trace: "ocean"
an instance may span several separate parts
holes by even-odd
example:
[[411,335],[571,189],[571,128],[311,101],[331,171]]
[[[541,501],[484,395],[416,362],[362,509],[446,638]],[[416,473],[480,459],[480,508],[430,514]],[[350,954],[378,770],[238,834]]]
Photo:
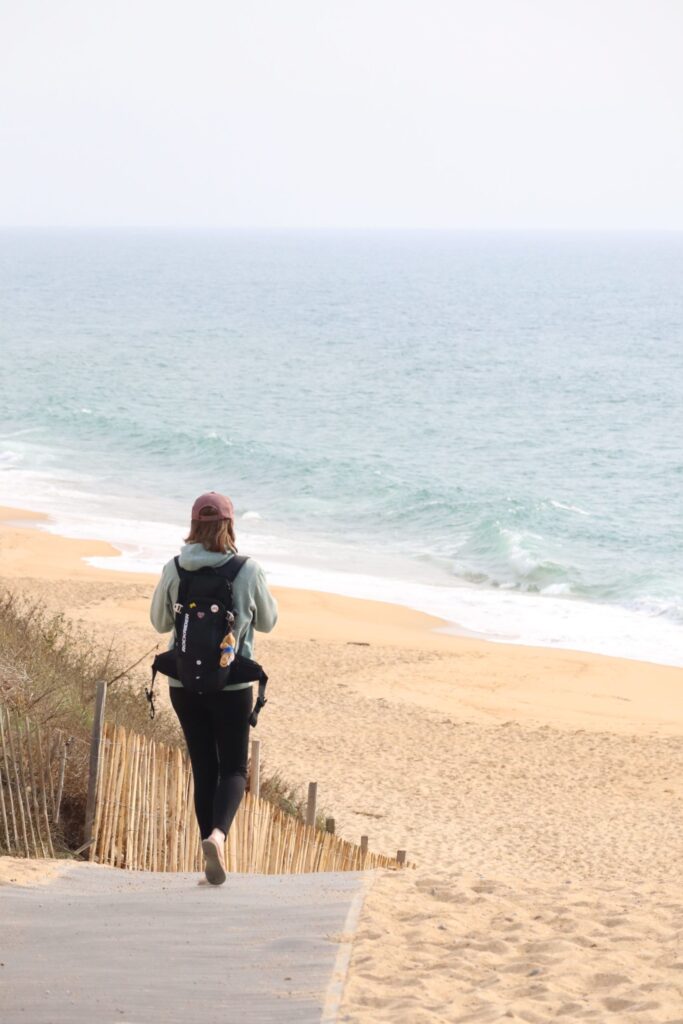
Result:
[[179,548],[195,494],[211,488],[228,493],[236,503],[239,547],[262,561],[273,583],[387,600],[438,615],[454,630],[495,640],[570,648],[683,665],[683,235],[678,233],[201,232],[149,230],[0,231],[0,503],[49,513],[56,533],[110,540],[122,553],[110,567],[154,571]]

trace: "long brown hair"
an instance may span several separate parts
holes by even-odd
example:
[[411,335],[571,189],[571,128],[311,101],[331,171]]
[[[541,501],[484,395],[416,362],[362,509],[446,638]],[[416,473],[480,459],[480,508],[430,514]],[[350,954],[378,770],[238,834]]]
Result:
[[[185,539],[186,543],[201,543],[207,551],[219,553],[237,552],[233,521],[228,519],[215,521],[192,521],[189,534]],[[217,510],[212,506],[207,506],[200,511],[209,514],[217,514]]]

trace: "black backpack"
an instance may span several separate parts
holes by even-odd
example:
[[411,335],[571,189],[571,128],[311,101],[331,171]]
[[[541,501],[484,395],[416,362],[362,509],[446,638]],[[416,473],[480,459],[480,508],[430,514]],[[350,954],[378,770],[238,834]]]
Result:
[[196,693],[211,693],[219,691],[229,684],[230,665],[221,666],[225,649],[220,646],[232,631],[234,624],[232,584],[248,558],[235,555],[223,565],[191,571],[181,568],[178,556],[174,560],[180,580],[177,602],[175,606],[175,649],[178,678],[185,688]]
[[227,661],[225,642],[234,625],[232,585],[248,557],[234,555],[224,565],[189,571],[180,566],[178,556],[174,560],[180,581],[175,612],[175,642],[173,648],[156,656],[152,666],[152,684],[146,695],[150,705],[150,716],[154,717],[154,683],[157,672],[179,680],[185,688],[194,693],[216,693],[228,686],[246,682],[259,681],[259,695],[250,721],[255,726],[259,711],[265,704],[266,673],[259,664],[235,652],[231,664],[220,664]]

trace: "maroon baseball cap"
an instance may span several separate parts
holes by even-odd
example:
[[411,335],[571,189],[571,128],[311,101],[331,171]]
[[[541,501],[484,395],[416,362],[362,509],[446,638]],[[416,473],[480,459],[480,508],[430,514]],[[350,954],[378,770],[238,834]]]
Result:
[[[227,520],[234,520],[234,508],[230,498],[213,491],[202,494],[193,503],[191,521],[211,522]],[[214,508],[217,512],[209,512],[203,513],[202,509]]]

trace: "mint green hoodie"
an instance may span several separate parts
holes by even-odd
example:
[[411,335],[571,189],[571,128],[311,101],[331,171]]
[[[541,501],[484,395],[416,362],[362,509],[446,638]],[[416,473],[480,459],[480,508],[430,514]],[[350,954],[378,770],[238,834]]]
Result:
[[[250,557],[240,570],[233,584],[233,609],[236,619],[234,629],[237,651],[248,658],[252,658],[254,629],[263,632],[271,632],[277,621],[277,604],[268,589],[264,570]],[[174,560],[170,560],[163,568],[161,578],[151,599],[150,618],[153,626],[159,633],[165,633],[174,628],[174,606],[178,598],[179,579]],[[201,543],[184,544],[178,557],[182,568],[191,571],[207,566],[221,566],[233,557],[232,553],[220,553],[207,551]],[[182,686],[179,680],[169,679],[170,685],[178,687]],[[249,687],[251,682],[230,688],[235,689]],[[173,647],[174,636],[168,647]]]

